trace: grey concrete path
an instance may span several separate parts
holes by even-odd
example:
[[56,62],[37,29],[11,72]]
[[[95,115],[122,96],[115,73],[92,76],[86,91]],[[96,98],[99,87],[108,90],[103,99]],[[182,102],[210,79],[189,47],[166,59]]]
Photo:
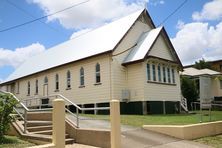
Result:
[[[169,136],[154,132],[142,129],[143,128],[138,128],[130,126],[122,125],[121,126],[121,134],[122,132],[121,138],[122,148],[212,148],[209,146],[205,145],[191,141],[185,140],[183,140]],[[101,120],[94,119],[86,117],[81,117],[80,123],[80,127],[83,128],[103,129],[110,129],[110,123],[109,121]],[[68,116],[71,120],[75,121],[74,117]]]

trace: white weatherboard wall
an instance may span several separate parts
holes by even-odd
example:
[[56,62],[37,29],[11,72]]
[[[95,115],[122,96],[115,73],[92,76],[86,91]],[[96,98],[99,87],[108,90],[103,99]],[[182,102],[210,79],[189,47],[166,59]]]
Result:
[[[19,94],[15,94],[17,95],[19,99],[24,99],[37,96],[42,97],[43,96],[43,92],[44,78],[46,75],[48,78],[48,88],[49,94],[61,94],[63,95],[75,103],[83,104],[88,103],[105,102],[109,102],[110,98],[110,88],[109,90],[110,84],[109,59],[109,55],[102,55],[100,56],[94,57],[86,60],[73,63],[69,64],[43,72],[19,80],[20,88]],[[100,63],[101,73],[101,85],[94,85],[95,83],[95,67],[96,63]],[[82,66],[84,68],[85,80],[85,87],[81,88],[79,88],[80,84],[79,71]],[[70,90],[66,90],[67,87],[66,82],[66,73],[69,69],[71,73],[71,88]],[[59,73],[59,91],[55,93],[55,75]],[[36,96],[35,94],[35,80],[38,79],[39,83],[39,92]],[[27,97],[27,82],[30,81],[31,85],[31,95]]]
[[[131,86],[129,85],[135,85],[129,82],[128,74],[129,75],[131,75],[131,71],[128,70],[128,67],[122,66],[121,64],[126,56],[128,55],[130,51],[127,51],[117,56],[113,56],[112,59],[113,59],[112,62],[112,96],[113,99],[121,99],[122,95],[122,90],[127,89],[131,89]],[[151,29],[151,27],[147,24],[144,23],[139,20],[138,20],[121,42],[116,49],[113,54],[114,55],[115,55],[124,51],[135,45],[142,33],[147,31]],[[138,101],[142,99],[138,97],[137,97],[138,100],[135,101]],[[138,82],[135,83],[141,83],[137,85],[142,85],[142,83]],[[138,76],[133,75],[136,77]],[[141,93],[140,96],[142,95]]]
[[160,35],[157,39],[150,52],[149,55],[157,57],[162,57],[160,58],[166,59],[171,61],[175,61],[174,60],[171,53],[170,52],[170,51],[165,42],[164,38]]

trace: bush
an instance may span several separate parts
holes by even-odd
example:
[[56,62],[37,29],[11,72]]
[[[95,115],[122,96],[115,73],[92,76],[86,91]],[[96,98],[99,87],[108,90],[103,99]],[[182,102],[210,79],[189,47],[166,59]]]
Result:
[[10,127],[10,122],[12,121],[12,117],[10,115],[13,111],[13,107],[18,103],[13,97],[12,95],[4,94],[0,93],[0,144],[4,138],[4,136],[9,129]]
[[198,95],[198,90],[196,84],[194,80],[187,78],[189,77],[183,77],[182,75],[181,80],[181,88],[182,94],[187,100],[188,109],[190,110],[191,108],[191,102],[193,102],[197,101]]

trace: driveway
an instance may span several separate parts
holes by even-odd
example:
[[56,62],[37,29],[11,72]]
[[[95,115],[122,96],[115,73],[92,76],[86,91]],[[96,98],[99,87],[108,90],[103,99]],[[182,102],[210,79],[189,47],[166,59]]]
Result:
[[[176,138],[162,134],[142,129],[143,128],[138,128],[130,126],[122,125],[121,126],[121,142],[122,148],[210,148],[212,147],[203,144],[197,143],[192,141],[184,140]],[[103,129],[110,129],[110,123],[109,121],[94,119],[87,117],[81,117],[80,124],[80,128],[84,128]],[[74,121],[76,120],[73,116],[69,116],[68,118]]]

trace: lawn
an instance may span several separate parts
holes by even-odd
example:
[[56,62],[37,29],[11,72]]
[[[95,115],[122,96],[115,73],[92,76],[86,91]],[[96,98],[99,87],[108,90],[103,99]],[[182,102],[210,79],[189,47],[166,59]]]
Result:
[[211,136],[198,139],[197,139],[193,141],[197,142],[209,145],[216,148],[221,148],[222,146],[222,135],[218,135],[216,136]]
[[2,140],[4,141],[0,143],[0,148],[22,148],[32,146],[36,145],[35,144],[27,142],[27,141],[22,140],[17,137],[13,136],[5,136],[4,140]]
[[[121,123],[126,125],[137,126],[135,127],[140,127],[143,125],[183,125],[199,123],[200,119],[200,113],[199,115],[197,111],[197,114],[181,114],[163,115],[121,115]],[[212,111],[211,121],[215,121],[222,120],[222,111]],[[83,116],[91,117],[93,118],[100,119],[109,120],[109,115],[94,115],[84,114]],[[204,117],[203,115],[203,122],[209,122],[209,116],[205,115]]]

